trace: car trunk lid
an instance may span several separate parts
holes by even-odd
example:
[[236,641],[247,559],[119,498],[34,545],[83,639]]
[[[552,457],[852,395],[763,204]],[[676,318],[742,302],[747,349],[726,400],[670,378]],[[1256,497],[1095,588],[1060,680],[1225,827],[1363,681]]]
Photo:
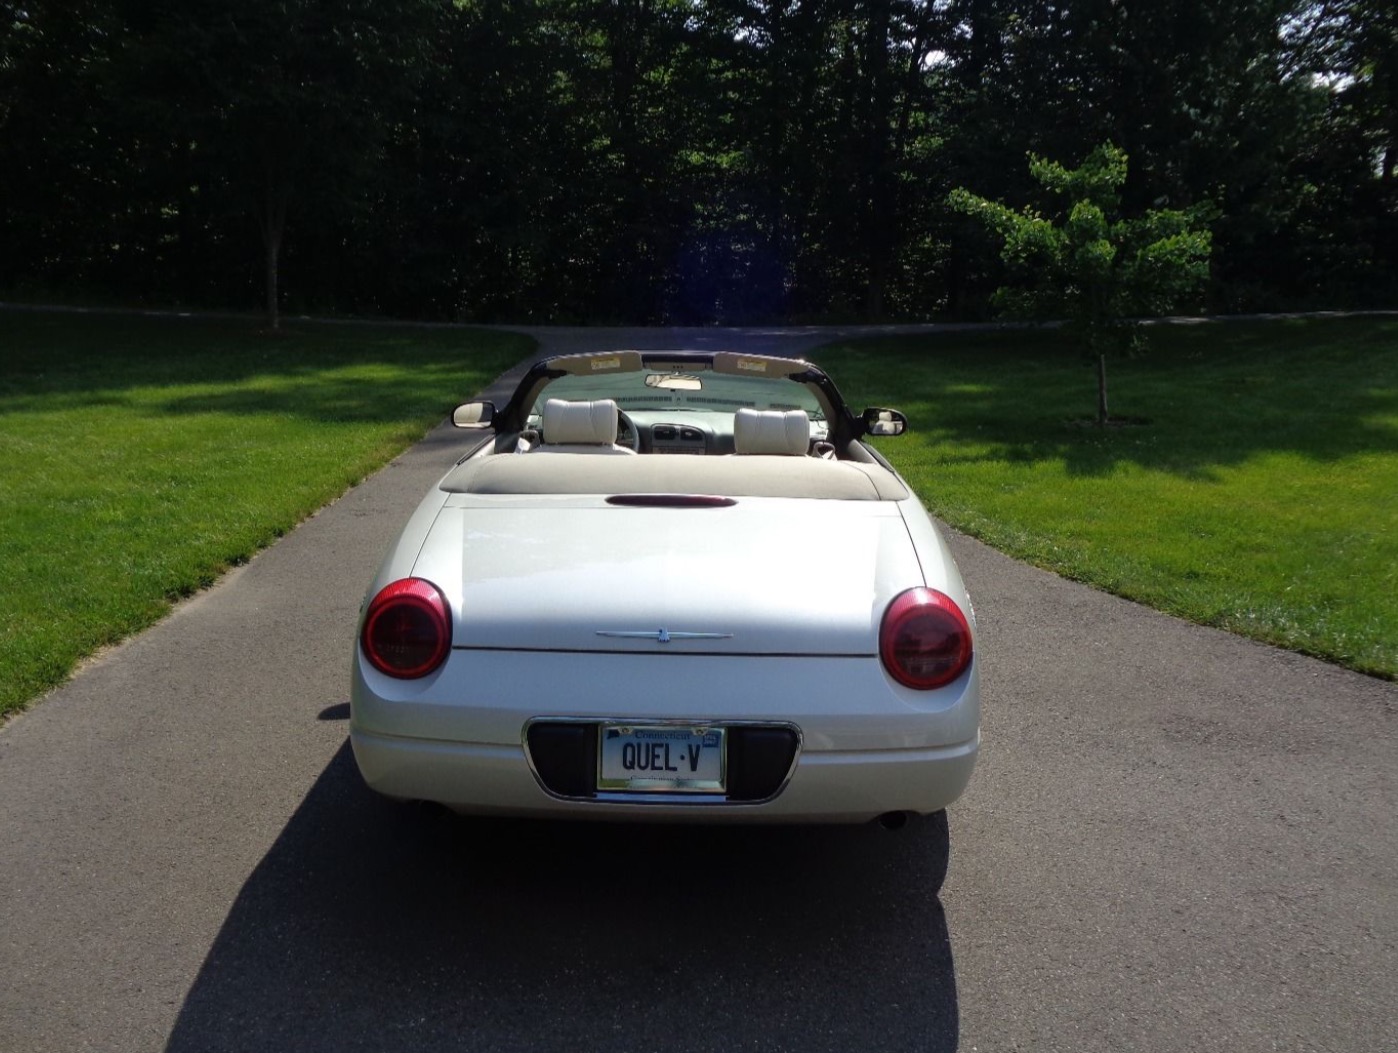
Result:
[[922,581],[921,570],[896,503],[748,498],[701,507],[612,504],[602,497],[529,498],[458,495],[445,506],[418,561],[419,573],[436,577],[453,602],[455,646],[473,648],[665,653],[875,655],[881,614],[897,591]]

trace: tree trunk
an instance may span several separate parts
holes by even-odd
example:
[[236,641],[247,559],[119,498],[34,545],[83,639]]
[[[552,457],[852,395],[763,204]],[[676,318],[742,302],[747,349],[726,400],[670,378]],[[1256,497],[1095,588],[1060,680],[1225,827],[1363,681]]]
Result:
[[1098,382],[1098,417],[1097,422],[1099,426],[1104,426],[1109,422],[1107,388],[1106,355],[1099,355],[1097,364]]
[[266,256],[266,306],[268,326],[273,331],[279,330],[279,255],[281,240],[281,229],[268,230],[265,240]]
[[279,300],[279,260],[291,192],[290,180],[281,176],[274,161],[269,157],[264,160],[264,200],[258,217],[264,241],[265,259],[266,303],[268,327],[274,331],[279,330],[280,323]]

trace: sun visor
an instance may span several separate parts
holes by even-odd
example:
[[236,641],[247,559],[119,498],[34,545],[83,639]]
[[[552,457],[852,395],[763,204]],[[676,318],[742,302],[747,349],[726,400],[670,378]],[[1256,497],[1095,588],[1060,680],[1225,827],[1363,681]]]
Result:
[[713,354],[713,368],[715,372],[727,375],[783,379],[806,372],[811,368],[810,364],[802,360],[723,352]]
[[556,357],[548,362],[549,368],[578,376],[617,373],[637,372],[643,369],[643,361],[640,351],[618,351],[599,355],[593,353]]

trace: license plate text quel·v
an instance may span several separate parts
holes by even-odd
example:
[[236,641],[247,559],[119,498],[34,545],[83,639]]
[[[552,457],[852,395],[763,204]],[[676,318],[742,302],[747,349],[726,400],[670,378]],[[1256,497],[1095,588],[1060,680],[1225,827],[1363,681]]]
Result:
[[639,725],[603,724],[599,738],[598,787],[600,791],[651,793],[723,793],[725,788],[726,737],[724,729],[697,725]]

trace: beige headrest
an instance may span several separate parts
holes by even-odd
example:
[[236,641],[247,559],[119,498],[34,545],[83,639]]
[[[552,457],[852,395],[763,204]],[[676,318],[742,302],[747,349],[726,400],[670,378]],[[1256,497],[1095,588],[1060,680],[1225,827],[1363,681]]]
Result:
[[609,445],[616,442],[618,427],[618,408],[615,400],[573,401],[550,399],[545,402],[541,423],[542,437],[544,444],[588,444]]
[[810,443],[810,424],[806,413],[800,410],[782,411],[761,411],[745,408],[737,411],[734,422],[734,441],[736,454],[768,454],[802,456],[808,454]]

